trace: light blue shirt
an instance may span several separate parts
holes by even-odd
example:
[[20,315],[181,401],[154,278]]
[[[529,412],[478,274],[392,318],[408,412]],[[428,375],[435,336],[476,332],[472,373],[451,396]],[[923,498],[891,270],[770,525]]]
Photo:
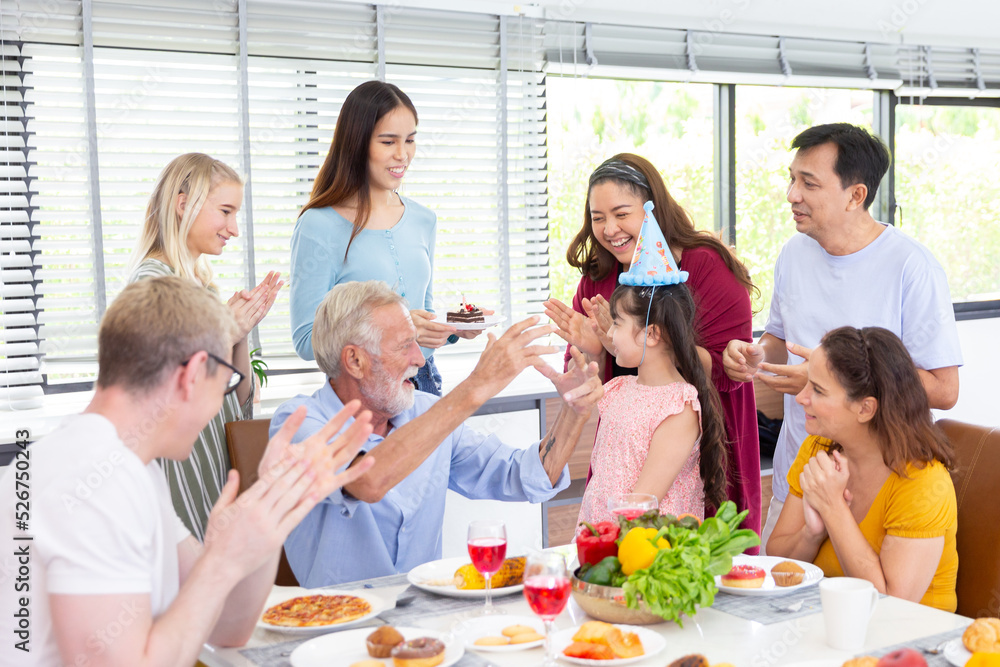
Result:
[[[814,349],[828,331],[841,326],[886,328],[899,336],[918,368],[928,370],[961,365],[963,360],[946,273],[928,249],[896,228],[886,225],[880,235],[866,247],[852,254],[840,256],[830,255],[813,239],[802,233],[795,234],[782,248],[775,266],[773,295],[765,331],[783,340]],[[804,408],[796,402],[794,395],[786,394],[784,398],[784,418],[774,454],[772,491],[777,500],[784,501],[788,492],[787,474],[806,436]],[[802,363],[801,358],[789,352],[788,364]]]
[[[344,256],[354,225],[330,207],[309,209],[300,216],[294,227],[291,243],[290,313],[293,345],[299,358],[313,360],[312,333],[316,310],[330,289],[337,284],[354,281],[381,280],[406,299],[409,309],[433,310],[432,290],[436,216],[431,210],[405,197],[400,197],[405,207],[402,217],[390,230],[363,229],[351,244],[346,260]],[[425,358],[430,357],[434,350],[421,348]]]
[[[321,501],[291,533],[284,545],[288,560],[301,586],[311,588],[406,572],[419,565],[441,557],[443,521],[447,488],[474,499],[543,502],[570,484],[568,466],[553,487],[541,463],[538,443],[522,450],[505,445],[495,436],[482,434],[462,425],[448,436],[425,461],[377,503],[367,504],[337,491]],[[306,404],[309,413],[293,440],[299,441],[316,432],[344,406],[328,382],[311,396],[297,396],[281,405],[272,418],[269,432],[273,435],[296,408]],[[416,390],[414,406],[390,420],[395,429],[425,413],[439,398]],[[384,437],[372,434],[363,450],[375,452]]]

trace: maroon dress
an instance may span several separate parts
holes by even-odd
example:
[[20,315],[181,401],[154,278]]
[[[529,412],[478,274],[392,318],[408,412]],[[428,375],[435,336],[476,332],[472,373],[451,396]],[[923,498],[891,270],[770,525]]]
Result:
[[[704,347],[712,357],[711,381],[719,392],[729,444],[728,497],[737,504],[739,510],[750,509],[749,514],[743,525],[760,533],[761,499],[760,456],[753,383],[732,381],[725,373],[722,363],[722,353],[731,339],[752,342],[752,310],[749,292],[736,278],[715,250],[704,246],[683,250],[680,268],[689,273],[687,284],[696,305],[696,328],[700,346]],[[597,282],[582,276],[573,300],[573,309],[584,314],[582,300],[600,294],[609,300],[617,284],[617,271]],[[607,353],[604,382],[610,381],[614,374],[613,357]],[[566,362],[570,358],[567,349]],[[747,553],[758,552],[755,548]]]

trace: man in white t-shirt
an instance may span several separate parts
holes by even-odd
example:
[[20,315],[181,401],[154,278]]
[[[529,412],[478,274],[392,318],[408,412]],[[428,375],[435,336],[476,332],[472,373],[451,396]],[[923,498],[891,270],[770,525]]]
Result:
[[[224,395],[238,385],[241,375],[230,365],[235,322],[227,307],[208,291],[178,277],[144,280],[127,287],[106,311],[99,332],[99,371],[94,396],[84,413],[66,419],[53,433],[19,452],[0,480],[0,546],[0,577],[5,588],[0,598],[0,665],[193,665],[205,640],[222,645],[241,645],[249,638],[273,584],[283,539],[319,500],[360,474],[354,467],[338,475],[336,469],[352,459],[370,432],[370,413],[359,413],[356,401],[300,448],[289,441],[306,414],[303,409],[269,443],[259,469],[260,479],[237,499],[238,475],[233,471],[209,520],[204,546],[193,538],[176,515],[157,458],[187,458],[197,435],[220,409]],[[327,442],[352,415],[356,425],[327,447]],[[21,491],[25,500],[19,508],[13,501]]]
[[815,126],[799,134],[791,144],[797,151],[789,169],[790,181],[787,194],[798,233],[784,245],[775,266],[773,294],[765,332],[757,344],[731,340],[723,356],[724,368],[731,379],[750,382],[754,376],[784,395],[784,418],[774,457],[771,503],[762,536],[765,547],[788,491],[787,474],[806,435],[804,410],[794,398],[805,387],[808,354],[826,332],[840,326],[881,326],[898,334],[912,356],[932,408],[949,409],[957,402],[959,387],[958,367],[963,361],[945,272],[927,248],[890,225],[876,221],[868,211],[891,160],[888,150],[880,139],[865,129],[844,123]]

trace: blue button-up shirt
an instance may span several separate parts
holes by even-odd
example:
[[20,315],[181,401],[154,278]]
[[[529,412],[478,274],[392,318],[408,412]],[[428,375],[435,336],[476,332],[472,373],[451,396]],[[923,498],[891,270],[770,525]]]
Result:
[[[469,498],[539,502],[547,500],[569,485],[569,469],[565,466],[556,485],[552,485],[541,463],[537,444],[522,450],[507,446],[493,435],[485,435],[463,425],[450,434],[421,465],[376,503],[368,504],[344,495],[339,489],[319,503],[292,532],[285,543],[286,556],[301,586],[310,588],[405,572],[420,564],[441,558],[446,489],[451,489]],[[342,403],[328,382],[311,396],[298,396],[282,404],[272,417],[270,431],[272,436],[296,408],[305,403],[309,413],[295,437],[298,442],[316,432],[343,407]],[[390,421],[395,429],[425,413],[439,398],[416,390],[414,405]],[[378,456],[377,447],[385,438],[372,434],[364,448]]]

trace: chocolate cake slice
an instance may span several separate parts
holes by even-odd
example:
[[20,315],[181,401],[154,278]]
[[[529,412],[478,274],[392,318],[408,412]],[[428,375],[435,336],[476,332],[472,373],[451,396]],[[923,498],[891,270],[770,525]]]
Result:
[[447,322],[462,323],[485,323],[485,317],[483,311],[474,304],[464,304],[456,311],[449,311],[447,314]]

